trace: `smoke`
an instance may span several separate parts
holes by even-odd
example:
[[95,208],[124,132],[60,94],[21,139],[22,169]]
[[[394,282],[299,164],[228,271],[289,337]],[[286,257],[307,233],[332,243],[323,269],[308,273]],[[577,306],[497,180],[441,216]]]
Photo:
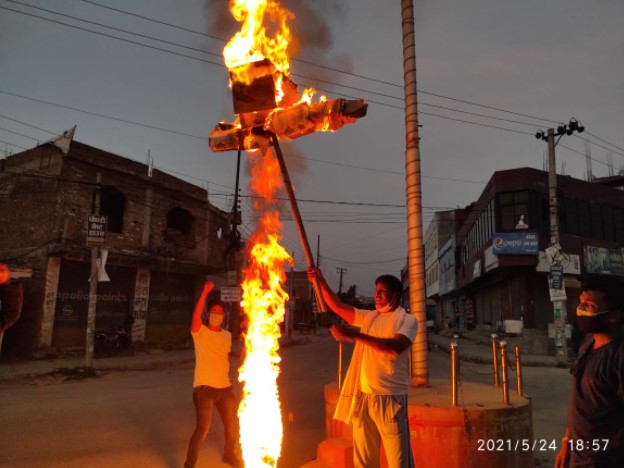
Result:
[[208,34],[223,38],[227,41],[239,28],[239,24],[232,16],[229,10],[229,0],[205,0],[204,13],[208,31]]

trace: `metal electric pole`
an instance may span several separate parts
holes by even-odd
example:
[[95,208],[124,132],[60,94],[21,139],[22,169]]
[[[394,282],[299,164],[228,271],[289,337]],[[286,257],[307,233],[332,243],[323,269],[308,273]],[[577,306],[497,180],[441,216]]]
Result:
[[[551,263],[550,274],[548,278],[550,297],[553,304],[555,337],[555,355],[560,362],[568,362],[568,351],[566,335],[566,323],[567,315],[565,285],[563,272],[564,266],[563,261],[566,257],[560,245],[557,184],[555,148],[563,135],[571,135],[575,132],[584,132],[584,127],[573,118],[568,125],[560,125],[555,133],[555,128],[549,128],[546,133],[541,131],[536,134],[536,138],[547,141],[548,147],[548,162],[549,172],[548,176],[550,223],[550,244],[546,251],[546,257]],[[560,137],[555,141],[556,136]]]

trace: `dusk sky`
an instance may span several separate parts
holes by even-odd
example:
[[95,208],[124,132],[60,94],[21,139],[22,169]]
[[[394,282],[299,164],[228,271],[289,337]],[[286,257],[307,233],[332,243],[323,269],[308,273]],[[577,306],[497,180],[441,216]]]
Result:
[[[547,147],[534,133],[576,118],[587,128],[585,134],[563,137],[556,150],[558,172],[586,179],[586,138],[589,142],[594,176],[607,176],[609,158],[616,172],[624,167],[624,27],[624,3],[620,0],[415,0],[417,68],[424,230],[435,211],[463,207],[477,199],[494,171],[528,166],[543,170]],[[235,120],[221,51],[232,32],[227,0],[0,0],[0,153],[15,153],[32,147],[77,124],[76,140],[146,164],[149,152],[156,168],[208,189],[210,202],[224,210],[232,209],[237,153],[212,153],[207,144],[208,136],[218,122]],[[334,133],[309,134],[283,147],[314,256],[319,235],[321,266],[333,288],[338,286],[337,268],[345,268],[344,287],[355,284],[359,294],[372,295],[374,278],[383,273],[399,274],[406,264],[405,147],[403,101],[403,66],[400,0],[291,0],[282,2],[297,14],[291,25],[297,41],[291,77],[301,90],[312,85],[329,98],[363,98],[369,101],[368,116]],[[297,270],[307,267],[288,205],[284,204],[284,247],[294,254]],[[243,237],[254,229],[245,171],[242,175]]]

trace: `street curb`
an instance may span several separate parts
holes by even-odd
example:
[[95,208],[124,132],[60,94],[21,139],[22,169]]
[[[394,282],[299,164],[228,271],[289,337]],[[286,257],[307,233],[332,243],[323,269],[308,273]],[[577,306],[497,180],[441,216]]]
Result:
[[[95,358],[93,362],[93,369],[96,373],[146,371],[165,369],[181,365],[193,365],[195,361],[194,348],[185,348],[171,351],[159,350],[152,350],[152,352],[138,352],[130,356],[120,356]],[[80,358],[59,359],[49,360],[31,360],[14,363],[0,363],[0,384],[32,381],[39,378],[55,375],[67,370],[79,370],[84,368],[84,360]],[[322,339],[331,335],[321,333],[308,336],[299,336],[281,340],[279,344],[280,348],[286,348],[310,343],[315,339]],[[242,342],[234,342],[229,356],[236,359],[241,357]]]

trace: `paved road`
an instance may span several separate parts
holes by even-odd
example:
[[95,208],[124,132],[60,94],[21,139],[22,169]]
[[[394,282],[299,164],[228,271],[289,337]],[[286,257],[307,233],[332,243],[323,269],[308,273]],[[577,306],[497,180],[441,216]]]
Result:
[[[25,383],[4,383],[0,389],[0,466],[61,468],[86,467],[181,467],[184,460],[186,445],[194,424],[194,417],[191,399],[192,363],[187,363],[164,369],[135,372],[109,372],[99,378],[63,383],[40,379]],[[285,424],[282,456],[279,464],[280,468],[298,467],[315,457],[317,444],[324,438],[324,384],[336,379],[337,345],[323,329],[321,335],[282,349],[283,362],[279,385]],[[526,367],[524,371],[525,390],[533,399],[534,438],[558,441],[563,433],[569,377],[567,369]],[[224,467],[220,460],[223,437],[220,422],[216,417],[197,466]],[[450,375],[449,357],[444,351],[434,350],[428,355],[431,378],[444,378]],[[464,380],[485,383],[491,383],[490,366],[462,362],[461,375]],[[554,453],[535,454],[547,467],[554,458]],[[233,370],[238,367],[238,358],[233,358]],[[344,359],[347,363],[349,350],[346,346]]]

